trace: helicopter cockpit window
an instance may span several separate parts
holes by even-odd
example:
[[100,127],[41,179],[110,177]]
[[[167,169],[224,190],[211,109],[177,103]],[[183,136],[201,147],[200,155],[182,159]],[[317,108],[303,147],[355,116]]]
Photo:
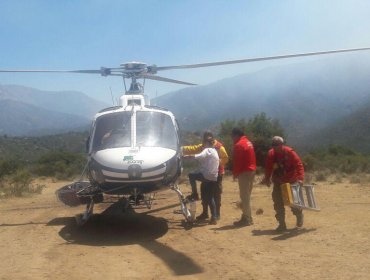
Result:
[[163,113],[157,112],[142,111],[138,111],[136,117],[136,145],[144,147],[162,147],[171,149],[176,150],[178,143],[176,129],[171,117]]
[[123,147],[131,147],[131,120],[132,112],[117,112],[119,113],[114,113],[100,116],[96,121],[95,128],[93,143],[93,151],[101,150],[105,149]]

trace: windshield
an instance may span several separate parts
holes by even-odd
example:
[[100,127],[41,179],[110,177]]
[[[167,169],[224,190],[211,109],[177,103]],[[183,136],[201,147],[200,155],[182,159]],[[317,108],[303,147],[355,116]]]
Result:
[[109,148],[126,147],[131,147],[131,120],[132,112],[119,112],[117,113],[113,113],[100,116],[96,121],[95,131],[94,135],[93,144],[93,151],[105,149]]
[[178,143],[176,129],[174,124],[170,116],[159,112],[142,111],[138,111],[136,117],[136,145],[144,147],[162,147],[171,149],[176,150]]
[[[170,116],[160,112],[142,111],[136,111],[136,146],[147,147],[162,147],[177,150],[178,142],[176,128]],[[95,130],[92,146],[92,150],[95,151],[112,148],[127,147],[131,147],[132,143],[131,124],[131,119],[133,112],[119,112],[103,115],[96,119]]]

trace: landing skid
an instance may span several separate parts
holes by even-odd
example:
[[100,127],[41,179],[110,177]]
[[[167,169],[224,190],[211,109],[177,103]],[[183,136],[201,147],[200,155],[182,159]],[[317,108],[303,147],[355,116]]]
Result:
[[78,226],[83,226],[89,219],[93,214],[94,202],[93,198],[90,198],[90,202],[86,205],[86,209],[84,213],[83,214],[79,214],[75,216],[76,222]]
[[196,207],[196,203],[195,201],[191,201],[184,197],[178,185],[176,184],[171,187],[172,191],[173,190],[177,193],[180,201],[181,211],[181,212],[185,218],[186,222],[191,223],[195,220]]
[[[102,192],[99,187],[93,186],[87,181],[80,181],[65,186],[57,190],[56,193],[58,199],[66,205],[71,207],[78,206],[82,204],[87,204],[84,213],[76,215],[75,219],[78,226],[84,226],[93,214],[94,204],[103,202],[105,199]],[[118,199],[120,209],[124,213],[129,213],[131,209],[144,204],[145,208],[151,209],[155,198],[155,193],[142,194],[135,189],[131,195],[111,195],[112,199]],[[180,212],[184,217],[186,222],[191,223],[195,220],[196,202],[185,198],[177,183],[171,186],[171,187],[177,194],[179,198],[181,208]]]
[[150,209],[152,208],[153,202],[155,198],[155,194],[157,193],[150,193],[152,194],[148,194],[144,195],[144,202],[147,208]]

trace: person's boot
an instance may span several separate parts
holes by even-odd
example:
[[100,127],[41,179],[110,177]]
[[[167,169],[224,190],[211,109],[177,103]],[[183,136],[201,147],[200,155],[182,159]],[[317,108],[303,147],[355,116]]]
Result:
[[198,193],[193,193],[187,196],[188,201],[189,200],[198,201],[199,199],[199,197]]
[[253,225],[253,221],[249,221],[243,214],[240,220],[233,223],[235,225],[233,226],[240,227],[241,227]]
[[212,216],[209,222],[210,225],[216,225],[217,223],[217,218],[214,216]]
[[208,211],[208,204],[204,203],[204,201],[202,201],[202,212],[198,217],[197,215],[196,220],[201,221],[203,221],[209,218]]
[[287,230],[286,223],[284,222],[280,222],[278,227],[274,230],[276,230],[276,232],[283,232]]
[[216,208],[217,215],[216,219],[219,220],[220,220],[220,208],[218,205]]
[[203,221],[209,218],[208,213],[204,212],[202,212],[198,217],[197,215],[196,220],[201,221]]
[[301,227],[303,226],[304,218],[303,212],[299,213],[301,214],[296,215],[296,226],[300,228]]

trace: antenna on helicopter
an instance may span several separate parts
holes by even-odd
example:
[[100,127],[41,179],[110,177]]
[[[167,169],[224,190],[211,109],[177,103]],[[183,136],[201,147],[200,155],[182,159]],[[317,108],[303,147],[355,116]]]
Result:
[[114,107],[114,99],[112,91],[111,86],[109,87],[110,91],[112,100],[112,104]]

